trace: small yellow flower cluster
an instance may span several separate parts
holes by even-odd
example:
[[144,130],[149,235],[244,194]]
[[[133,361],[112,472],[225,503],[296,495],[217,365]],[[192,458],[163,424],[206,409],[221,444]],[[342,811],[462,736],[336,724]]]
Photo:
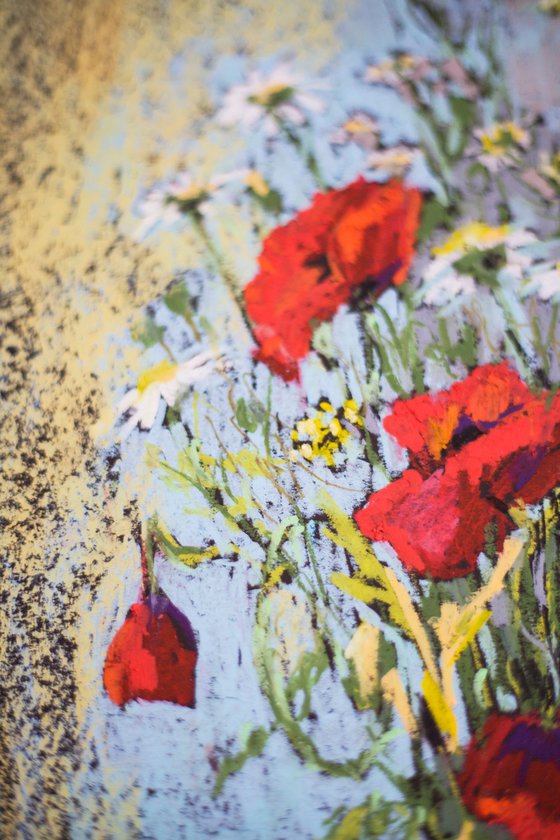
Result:
[[529,135],[527,131],[513,122],[508,121],[495,124],[489,128],[480,132],[479,138],[484,152],[489,155],[499,157],[504,155],[513,150],[520,148],[526,148],[529,144]]
[[341,408],[335,409],[327,400],[319,403],[319,411],[312,417],[305,417],[297,422],[291,434],[294,447],[290,455],[293,460],[297,459],[298,451],[306,460],[311,461],[318,457],[322,457],[330,467],[335,465],[333,456],[347,442],[351,435],[346,423],[358,427],[363,426],[363,420],[359,413],[359,407],[352,398],[343,403]]

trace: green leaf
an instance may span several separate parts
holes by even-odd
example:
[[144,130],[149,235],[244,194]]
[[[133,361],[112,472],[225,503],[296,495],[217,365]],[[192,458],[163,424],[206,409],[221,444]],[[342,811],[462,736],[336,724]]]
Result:
[[467,172],[467,177],[470,181],[476,175],[481,175],[487,183],[489,180],[489,174],[485,166],[478,161],[475,161],[468,167]]
[[227,756],[222,763],[215,783],[212,795],[215,797],[219,795],[228,777],[241,769],[248,760],[261,754],[271,733],[267,730],[261,727],[256,727],[249,735],[247,739],[245,749],[231,756]]
[[286,694],[290,703],[293,703],[299,691],[303,694],[303,700],[296,719],[300,721],[306,719],[311,711],[312,695],[313,689],[329,666],[328,658],[324,652],[317,652],[305,651],[299,660],[298,667],[291,677],[286,688]]
[[263,195],[258,193],[251,189],[250,192],[255,201],[261,205],[265,211],[278,215],[283,210],[283,204],[281,196],[279,192],[271,188],[267,193]]
[[190,313],[191,309],[190,298],[185,283],[179,283],[172,287],[168,293],[164,296],[163,301],[167,308],[173,313],[184,316],[186,312]]
[[434,196],[424,203],[420,224],[418,231],[417,238],[419,242],[423,242],[429,239],[434,230],[439,227],[449,228],[449,208],[444,206],[445,205]]
[[199,329],[196,325],[190,296],[186,284],[183,282],[173,286],[163,299],[164,303],[170,311],[183,317],[192,330],[196,340],[200,340],[201,336]]
[[164,417],[163,426],[166,428],[170,428],[176,424],[181,422],[181,416],[180,411],[173,407],[168,406]]
[[476,119],[476,109],[475,104],[471,101],[462,97],[454,96],[450,96],[449,101],[453,116],[453,126],[457,126],[457,130],[453,135],[450,131],[447,147],[449,153],[455,159],[459,158],[463,153],[467,140],[470,135]]
[[251,401],[248,405],[242,396],[237,403],[236,412],[236,421],[243,430],[251,433],[255,431],[265,418],[266,413],[263,407],[255,401]]
[[450,370],[448,362],[454,363],[459,359],[468,367],[475,366],[477,354],[476,341],[476,333],[474,328],[469,324],[463,325],[462,334],[455,343],[450,338],[448,330],[446,318],[439,318],[438,325],[439,335],[439,339],[430,349],[426,354],[438,359]]
[[214,543],[211,542],[207,545],[202,547],[182,545],[171,535],[161,523],[158,523],[155,528],[154,536],[158,546],[170,560],[175,560],[186,566],[194,567],[207,560],[210,560],[220,556],[220,552]]
[[147,316],[144,321],[133,326],[131,330],[132,338],[136,341],[140,342],[148,349],[161,341],[165,334],[165,328],[156,324],[152,316]]

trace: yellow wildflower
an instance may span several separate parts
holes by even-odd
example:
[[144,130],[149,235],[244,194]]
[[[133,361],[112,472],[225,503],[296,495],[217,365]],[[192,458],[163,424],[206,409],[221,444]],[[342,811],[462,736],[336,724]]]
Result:
[[[312,460],[318,457],[323,458],[329,466],[334,466],[334,454],[339,451],[350,438],[351,433],[342,421],[349,422],[356,426],[362,426],[363,422],[358,413],[358,406],[354,400],[347,400],[341,408],[335,410],[329,401],[323,401],[319,404],[320,410],[312,417],[306,417],[298,421],[290,434],[295,446],[293,452],[299,451],[306,460]],[[291,455],[293,461],[295,456]]]
[[306,442],[307,443],[303,443],[300,449],[302,455],[308,460],[312,460],[314,455],[313,450],[310,444]]
[[360,426],[364,425],[362,419],[358,413],[358,406],[355,400],[351,399],[346,401],[343,405],[344,418],[354,425]]

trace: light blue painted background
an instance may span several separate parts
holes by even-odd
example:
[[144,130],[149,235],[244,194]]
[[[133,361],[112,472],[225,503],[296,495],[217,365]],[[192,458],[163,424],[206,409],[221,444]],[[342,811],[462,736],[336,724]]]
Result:
[[[395,793],[382,775],[373,773],[361,783],[329,778],[305,767],[281,732],[271,738],[262,757],[250,760],[240,772],[229,779],[219,800],[210,798],[215,776],[207,757],[214,748],[237,750],[244,725],[267,725],[272,719],[252,666],[251,643],[253,599],[246,592],[251,578],[250,564],[215,561],[192,571],[159,564],[159,581],[172,600],[190,619],[200,640],[196,710],[162,704],[132,704],[124,711],[113,707],[103,692],[100,679],[106,647],[138,593],[138,575],[130,570],[123,576],[115,565],[107,572],[114,580],[114,613],[92,615],[97,628],[90,667],[99,677],[99,691],[89,711],[89,753],[70,790],[77,806],[71,834],[78,839],[96,834],[89,809],[80,807],[110,778],[114,779],[116,836],[124,836],[119,791],[132,789],[140,808],[143,838],[198,840],[204,836],[227,840],[254,840],[322,837],[324,821],[338,805],[357,806],[372,789],[391,797]],[[319,163],[333,185],[342,187],[361,171],[362,153],[350,146],[334,156],[327,136],[353,108],[369,111],[379,120],[385,144],[416,140],[414,113],[391,90],[364,85],[360,79],[366,63],[382,59],[394,48],[438,58],[444,49],[407,17],[402,2],[370,2],[349,2],[347,19],[339,31],[339,49],[320,75],[331,87],[328,110],[313,119]],[[221,521],[184,516],[184,498],[161,487],[145,463],[145,441],[161,447],[172,458],[176,445],[169,432],[160,428],[164,406],[150,434],[134,433],[123,447],[122,481],[151,483],[151,501],[180,540],[194,544],[210,536],[225,547],[231,536]],[[500,4],[500,46],[510,67],[517,61],[534,62],[525,71],[536,81],[532,87],[518,84],[522,74],[512,70],[514,107],[551,94],[539,52],[544,39],[551,39],[549,20],[511,4]],[[365,747],[364,716],[354,712],[343,691],[325,674],[316,695],[321,744],[327,757],[346,758]],[[230,169],[253,162],[283,195],[290,213],[307,205],[314,186],[291,149],[278,145],[274,154],[265,154],[264,136],[257,132],[246,135],[246,154],[227,162]],[[335,374],[319,376],[320,366],[311,358],[303,366],[303,389],[273,380],[273,406],[287,420],[301,416],[304,391],[312,405],[323,394],[336,403],[341,400]],[[225,88],[241,79],[248,66],[244,58],[212,58],[207,82],[217,105]],[[227,320],[227,302],[218,280],[196,272],[189,280],[201,294],[199,310]],[[343,310],[334,318],[333,333],[362,371],[363,363],[354,316]],[[193,49],[203,60],[214,56],[211,40],[188,43],[168,68],[171,81],[183,86]],[[371,479],[368,468],[357,460],[348,470],[356,495],[341,491],[333,495],[349,512],[366,493]],[[219,417],[229,411],[225,386],[214,376],[201,391],[217,410],[218,427],[226,442],[231,429]],[[249,343],[238,334],[224,336],[224,349],[236,372],[248,370]],[[169,327],[169,341],[175,349],[186,346],[188,338],[178,319],[160,306],[155,319]],[[411,764],[404,738],[392,745],[392,760],[404,773]],[[236,270],[248,281],[254,273],[259,245],[255,240],[252,260],[237,260]],[[420,167],[409,176],[412,183],[437,189],[428,171]],[[257,370],[257,393],[265,396],[269,375],[261,365]],[[312,506],[316,487],[304,477],[304,506]],[[559,101],[549,109],[550,126],[559,128]],[[157,347],[146,353],[146,366],[159,361],[163,353]],[[280,50],[258,64],[265,68],[286,55]],[[410,680],[420,679],[419,662],[408,662]],[[475,68],[482,59],[473,41],[470,57]],[[325,576],[331,569],[331,557],[319,558]],[[519,206],[519,221],[530,220],[528,207]],[[209,429],[204,439],[207,452],[215,445]],[[128,549],[128,569],[135,569],[134,549]],[[463,2],[461,15],[482,5]],[[394,295],[389,291],[383,303],[394,310]],[[405,27],[397,33],[393,20],[401,18]],[[192,410],[187,399],[183,410],[187,418]],[[298,60],[294,65],[305,74],[306,65]],[[86,763],[94,756],[99,764],[92,768]],[[560,36],[556,28],[555,43],[560,53]],[[139,183],[138,196],[150,184]],[[434,385],[446,385],[440,374]],[[161,152],[165,154],[164,126]]]

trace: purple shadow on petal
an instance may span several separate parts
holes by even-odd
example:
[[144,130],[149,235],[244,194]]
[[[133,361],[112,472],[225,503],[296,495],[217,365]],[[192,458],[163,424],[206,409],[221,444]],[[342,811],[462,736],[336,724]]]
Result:
[[165,594],[151,594],[147,599],[150,605],[150,609],[155,616],[168,615],[177,631],[178,637],[185,649],[190,650],[197,651],[197,647],[196,640],[193,629],[188,619],[169,599]]

